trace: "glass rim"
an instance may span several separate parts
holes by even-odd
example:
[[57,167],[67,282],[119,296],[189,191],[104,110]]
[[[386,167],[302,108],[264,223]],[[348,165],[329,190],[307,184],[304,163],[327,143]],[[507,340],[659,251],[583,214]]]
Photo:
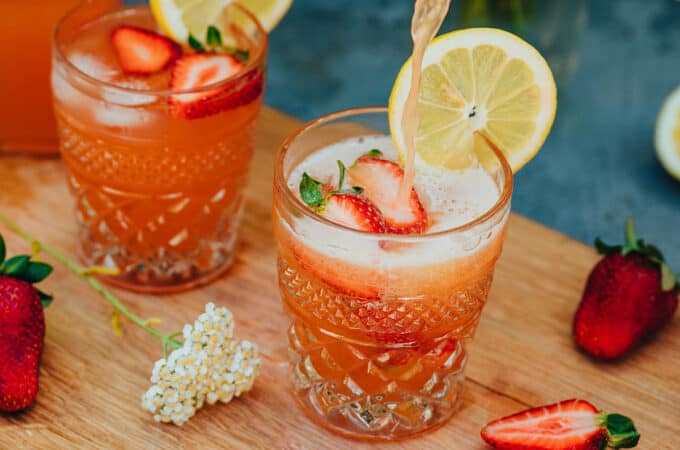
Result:
[[[236,80],[263,65],[268,47],[268,34],[254,14],[237,2],[230,3],[228,6],[237,8],[247,16],[257,28],[257,33],[263,37],[263,41],[258,47],[257,53],[252,57],[248,61],[240,71],[229,77],[219,81],[202,87],[177,90],[172,89],[152,90],[137,89],[123,86],[91,76],[80,69],[67,58],[58,42],[58,36],[66,20],[71,17],[88,3],[92,3],[93,0],[85,0],[78,3],[67,11],[57,22],[52,33],[52,46],[56,58],[65,66],[67,71],[71,71],[84,80],[99,87],[115,90],[133,95],[145,95],[163,97],[167,97],[172,95],[201,93],[222,87]],[[116,11],[143,9],[150,9],[148,5],[136,5],[128,6],[122,5]]]
[[370,106],[345,109],[324,115],[303,124],[282,143],[277,153],[274,163],[274,185],[293,206],[297,207],[302,215],[322,224],[328,226],[363,237],[377,237],[382,240],[387,239],[408,242],[416,242],[425,240],[468,231],[491,220],[508,205],[511,199],[513,187],[513,171],[507,159],[500,149],[491,143],[490,147],[499,161],[504,175],[503,189],[495,203],[483,213],[471,220],[460,225],[435,232],[416,235],[408,235],[392,233],[373,233],[355,229],[336,223],[316,214],[294,194],[288,185],[283,169],[285,157],[296,140],[304,135],[307,131],[335,120],[365,114],[388,113],[388,108],[384,106]]

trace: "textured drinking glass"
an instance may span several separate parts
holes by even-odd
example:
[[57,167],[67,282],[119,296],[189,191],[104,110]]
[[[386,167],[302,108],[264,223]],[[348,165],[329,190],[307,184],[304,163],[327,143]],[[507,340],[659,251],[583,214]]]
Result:
[[[484,167],[497,185],[500,196],[493,207],[472,221],[456,228],[423,235],[374,234],[353,230],[331,222],[311,212],[288,186],[288,178],[298,164],[316,151],[347,139],[363,136],[389,135],[386,110],[382,108],[364,108],[335,113],[310,122],[288,138],[279,151],[275,164],[273,210],[273,226],[278,249],[278,275],[282,300],[292,319],[288,334],[294,395],[305,412],[323,426],[347,436],[368,439],[397,439],[412,436],[443,424],[453,414],[460,399],[466,359],[466,344],[473,336],[490,288],[495,263],[500,255],[510,209],[512,172],[501,153],[494,149],[481,156]],[[372,261],[368,266],[358,252],[371,251]]]
[[[70,59],[73,47],[79,44],[85,29],[108,34],[118,24],[131,24],[152,29],[156,26],[148,7],[104,8],[101,1],[86,1],[62,19],[54,35],[52,82],[61,153],[67,168],[68,181],[76,200],[81,257],[88,263],[120,270],[120,275],[107,278],[111,283],[137,291],[162,293],[195,287],[221,275],[233,261],[238,228],[243,206],[242,192],[254,150],[255,126],[263,95],[267,35],[252,14],[235,4],[226,11],[223,40],[227,43],[249,51],[250,57],[240,72],[218,83],[197,89],[178,91],[168,90],[152,91],[118,86],[83,72]],[[213,111],[209,115],[189,119],[173,113],[172,98],[194,98],[217,89],[221,94],[203,102],[202,107]],[[92,53],[78,58],[98,58],[101,52],[94,43],[84,42],[81,47]],[[224,103],[234,105],[225,111]]]

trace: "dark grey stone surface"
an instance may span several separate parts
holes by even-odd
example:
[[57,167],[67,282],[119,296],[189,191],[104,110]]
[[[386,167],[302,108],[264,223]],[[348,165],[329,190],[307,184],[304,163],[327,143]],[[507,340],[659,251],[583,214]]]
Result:
[[[624,221],[630,214],[636,218],[640,235],[662,247],[675,270],[680,272],[680,183],[668,176],[657,162],[653,147],[653,132],[656,115],[666,95],[680,83],[680,2],[672,0],[548,0],[523,1],[524,14],[475,14],[469,9],[479,4],[497,5],[503,1],[453,1],[454,9],[441,30],[448,31],[462,26],[499,25],[523,35],[544,53],[555,73],[558,86],[558,112],[553,130],[539,155],[517,175],[513,210],[590,244],[597,234],[610,241],[621,240]],[[271,36],[267,104],[306,120],[338,109],[386,103],[396,72],[410,54],[409,25],[412,2],[404,0],[295,0],[291,11]]]

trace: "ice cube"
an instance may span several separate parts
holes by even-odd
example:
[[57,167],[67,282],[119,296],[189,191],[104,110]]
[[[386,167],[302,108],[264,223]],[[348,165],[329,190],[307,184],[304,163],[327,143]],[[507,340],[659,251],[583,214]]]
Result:
[[120,106],[101,102],[93,106],[92,112],[97,123],[105,126],[114,127],[122,127],[127,128],[148,126],[149,123],[154,120],[154,112],[146,111],[124,106]]
[[119,71],[114,67],[108,65],[93,55],[74,51],[67,55],[67,59],[82,72],[98,80],[105,81],[110,81]]
[[74,104],[78,102],[82,99],[82,94],[75,89],[65,78],[61,70],[52,70],[51,79],[52,92],[56,99],[65,104]]
[[[129,92],[114,88],[106,87],[102,89],[102,97],[108,102],[119,105],[134,106],[148,105],[158,101],[158,97],[140,92]],[[119,80],[117,79],[113,81],[117,86],[124,88],[140,91],[148,91],[153,89],[145,80],[139,79],[125,79]]]

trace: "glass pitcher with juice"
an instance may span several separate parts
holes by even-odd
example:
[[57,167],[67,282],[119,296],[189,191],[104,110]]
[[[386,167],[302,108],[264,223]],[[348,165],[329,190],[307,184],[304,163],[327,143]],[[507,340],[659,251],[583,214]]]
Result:
[[[54,155],[58,153],[56,126],[52,110],[52,102],[50,92],[50,61],[52,32],[56,23],[61,16],[77,4],[78,0],[3,0],[0,4],[0,25],[5,43],[0,51],[0,56],[3,61],[3,68],[0,72],[0,96],[3,106],[0,112],[0,153],[26,153],[38,155]],[[119,4],[121,0],[104,0],[101,6],[109,6]]]

